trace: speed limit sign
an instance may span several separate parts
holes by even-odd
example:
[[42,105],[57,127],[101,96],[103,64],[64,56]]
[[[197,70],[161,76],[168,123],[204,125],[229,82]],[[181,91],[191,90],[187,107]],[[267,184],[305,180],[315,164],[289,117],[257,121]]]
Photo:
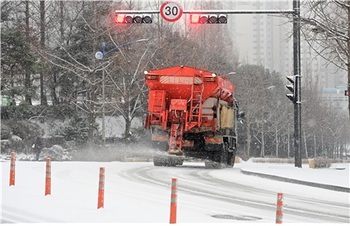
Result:
[[183,14],[183,10],[181,6],[181,5],[176,2],[168,1],[167,1],[163,3],[160,8],[160,13],[163,19],[169,22],[174,22],[181,18],[182,14]]

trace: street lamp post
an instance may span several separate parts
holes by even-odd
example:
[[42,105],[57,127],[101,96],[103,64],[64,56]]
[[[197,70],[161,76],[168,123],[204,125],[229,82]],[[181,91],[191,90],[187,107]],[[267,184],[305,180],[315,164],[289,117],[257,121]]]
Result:
[[[103,146],[105,146],[105,140],[106,142],[105,133],[105,71],[103,68],[102,73],[102,102],[103,100],[102,107],[102,138]],[[103,55],[102,62],[104,61],[105,50],[105,46],[106,46],[105,42],[102,42],[102,51]]]

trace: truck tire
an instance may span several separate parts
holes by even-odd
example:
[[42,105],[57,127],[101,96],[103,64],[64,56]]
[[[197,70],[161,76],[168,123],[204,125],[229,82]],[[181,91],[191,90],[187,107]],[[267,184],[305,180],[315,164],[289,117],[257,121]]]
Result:
[[236,145],[235,142],[232,148],[229,148],[228,144],[224,144],[223,146],[223,150],[224,154],[222,155],[225,157],[223,157],[227,167],[230,168],[232,168],[234,166],[236,153]]
[[225,168],[225,164],[218,162],[210,160],[205,160],[205,168],[210,169],[220,169]]
[[164,166],[166,165],[164,159],[164,157],[159,155],[157,155],[153,157],[153,162],[154,166]]
[[154,166],[168,166],[173,167],[179,165],[183,165],[184,159],[183,157],[173,156],[155,155],[153,158],[153,162]]
[[232,168],[234,166],[235,160],[235,150],[229,151],[231,150],[228,150],[227,165],[228,168]]
[[229,150],[228,145],[224,143],[222,146],[219,151],[213,153],[209,156],[209,160],[206,160],[205,163],[205,167],[208,168],[214,169],[231,168],[234,166],[235,150]]

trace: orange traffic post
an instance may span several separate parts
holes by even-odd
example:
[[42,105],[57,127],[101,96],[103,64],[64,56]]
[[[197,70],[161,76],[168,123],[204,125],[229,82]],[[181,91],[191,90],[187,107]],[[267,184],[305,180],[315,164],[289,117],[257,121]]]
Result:
[[170,214],[170,224],[176,224],[177,214],[177,178],[172,178],[171,193],[171,197]]
[[47,195],[51,195],[51,158],[47,157],[49,158],[46,158],[46,170],[45,187],[45,196]]
[[276,219],[276,224],[281,224],[283,221],[283,193],[278,193],[277,196],[277,202]]
[[99,179],[98,196],[98,202],[97,209],[105,207],[104,206],[104,191],[105,175],[105,169],[104,167],[100,167]]
[[15,156],[15,152],[11,152],[11,156],[10,171],[9,186],[15,185],[15,163],[16,159]]

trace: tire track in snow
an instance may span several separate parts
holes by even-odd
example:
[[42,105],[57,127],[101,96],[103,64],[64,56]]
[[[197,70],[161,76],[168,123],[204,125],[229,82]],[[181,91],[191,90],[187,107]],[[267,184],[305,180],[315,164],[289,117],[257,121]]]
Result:
[[[133,168],[124,172],[124,177],[141,182],[145,182],[154,185],[166,187],[170,187],[170,177],[179,177],[179,183],[178,190],[186,192],[190,194],[236,204],[258,209],[264,209],[270,211],[276,211],[276,192],[245,185],[238,182],[233,182],[220,179],[213,176],[210,173],[217,170],[206,169],[203,167],[195,167],[187,166],[166,168],[168,167],[140,166],[142,167]],[[285,214],[305,217],[311,222],[310,218],[319,222],[321,218],[323,222],[336,222],[349,223],[349,216],[344,214],[337,214],[333,212],[321,211],[315,209],[295,207],[287,204],[284,207]],[[320,200],[310,199],[303,197],[288,195],[288,198],[291,198],[298,202],[302,201],[314,205],[312,206],[323,205],[325,209],[334,208],[349,208],[344,204]],[[258,194],[263,197],[270,196],[272,201],[257,200],[248,198],[253,194]],[[236,188],[247,194],[244,195],[236,195],[232,192],[232,188]]]

